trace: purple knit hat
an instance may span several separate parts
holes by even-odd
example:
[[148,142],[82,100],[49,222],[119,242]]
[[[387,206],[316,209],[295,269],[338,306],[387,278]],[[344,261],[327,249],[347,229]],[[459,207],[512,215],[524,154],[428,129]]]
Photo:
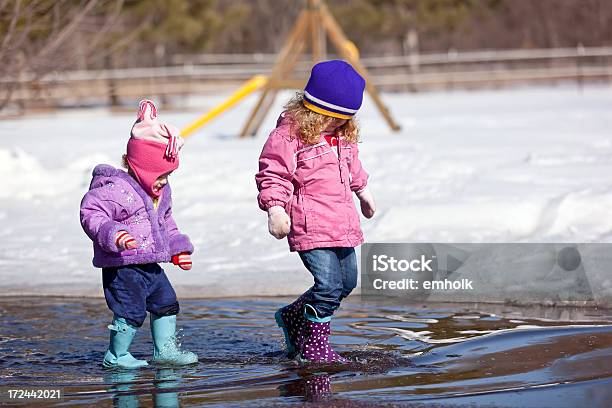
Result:
[[317,63],[312,69],[310,77],[304,91],[304,106],[313,111],[325,115],[343,119],[349,119],[356,114],[362,103],[365,86],[365,81],[353,67],[345,61],[339,60],[331,60]]

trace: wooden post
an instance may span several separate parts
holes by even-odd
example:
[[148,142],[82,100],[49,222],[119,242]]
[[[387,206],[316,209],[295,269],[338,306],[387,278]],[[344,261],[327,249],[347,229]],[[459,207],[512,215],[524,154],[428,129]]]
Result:
[[320,23],[320,2],[317,0],[308,0],[308,7],[310,14],[310,27],[311,43],[312,61],[313,65],[326,59],[326,42],[325,33]]
[[420,58],[418,40],[418,31],[414,28],[410,28],[404,40],[404,53],[408,55],[409,63],[410,73],[412,80],[409,86],[409,90],[413,92],[418,92],[418,89],[416,79],[419,74],[420,70]]
[[[107,84],[108,94],[110,106],[113,107],[119,106],[119,99],[117,93],[117,85],[115,79],[110,75]],[[110,71],[114,66],[113,60],[111,55],[107,55],[104,60],[105,62],[105,68]]]

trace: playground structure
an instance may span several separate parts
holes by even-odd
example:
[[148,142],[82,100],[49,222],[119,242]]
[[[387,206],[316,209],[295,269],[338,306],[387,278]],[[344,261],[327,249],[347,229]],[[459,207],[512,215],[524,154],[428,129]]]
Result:
[[208,112],[201,116],[195,121],[181,131],[182,137],[187,137],[198,129],[238,103],[244,98],[250,94],[262,88],[267,83],[268,79],[266,76],[260,75],[256,75],[248,81],[221,104],[217,106]]
[[252,78],[220,105],[203,115],[182,131],[183,137],[187,137],[212,119],[239,102],[248,95],[261,89],[261,94],[255,106],[251,112],[240,134],[240,137],[255,136],[265,117],[269,111],[280,89],[298,89],[303,88],[306,79],[298,80],[292,79],[290,75],[296,66],[299,57],[306,49],[309,42],[313,65],[326,59],[326,38],[328,37],[339,56],[347,61],[362,75],[366,82],[366,90],[390,127],[394,131],[399,131],[400,127],[390,114],[373,83],[367,70],[361,62],[357,48],[346,36],[322,0],[307,0],[306,8],[301,11],[291,33],[277,56],[275,64],[269,77],[259,75]]

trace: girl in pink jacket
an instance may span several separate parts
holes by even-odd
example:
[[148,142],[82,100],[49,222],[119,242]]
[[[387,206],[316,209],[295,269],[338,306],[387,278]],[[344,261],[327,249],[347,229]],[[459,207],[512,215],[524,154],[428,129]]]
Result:
[[277,323],[283,330],[289,355],[301,361],[326,362],[345,362],[346,360],[335,352],[329,343],[331,317],[343,299],[355,288],[357,281],[357,263],[354,248],[364,242],[352,193],[359,197],[361,210],[365,217],[371,218],[375,211],[375,203],[367,185],[368,176],[361,164],[358,155],[358,128],[353,118],[362,103],[365,81],[348,63],[338,60],[320,62],[314,66],[306,88],[288,103],[263,148],[259,161],[259,171],[256,176],[259,207],[268,212],[268,225],[270,233],[279,240],[287,235],[290,251],[297,251],[304,264],[314,277],[314,285],[293,303],[278,310],[275,315]]

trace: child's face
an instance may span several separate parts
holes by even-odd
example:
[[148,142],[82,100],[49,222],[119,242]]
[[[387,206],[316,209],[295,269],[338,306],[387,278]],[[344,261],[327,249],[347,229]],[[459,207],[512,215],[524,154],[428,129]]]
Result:
[[173,172],[170,172],[160,175],[153,184],[152,189],[155,194],[159,193],[164,186],[168,183],[168,179],[169,175]]
[[324,131],[331,132],[335,131],[338,128],[344,125],[349,120],[345,119],[335,118],[331,117],[329,124],[327,126]]

